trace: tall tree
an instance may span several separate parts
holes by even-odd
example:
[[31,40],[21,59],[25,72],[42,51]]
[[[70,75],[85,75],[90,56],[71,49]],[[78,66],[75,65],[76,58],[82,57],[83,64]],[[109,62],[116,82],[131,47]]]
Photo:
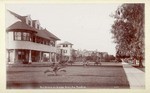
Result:
[[144,58],[144,24],[145,26],[144,19],[144,4],[140,3],[136,3],[138,4],[123,4],[119,7],[118,8],[115,12],[115,14],[111,17],[115,18],[114,24],[112,26],[111,32],[113,35],[114,41],[117,45],[116,48],[118,57],[119,56],[129,56],[136,57],[139,61],[139,66],[144,66],[142,65],[142,61]]

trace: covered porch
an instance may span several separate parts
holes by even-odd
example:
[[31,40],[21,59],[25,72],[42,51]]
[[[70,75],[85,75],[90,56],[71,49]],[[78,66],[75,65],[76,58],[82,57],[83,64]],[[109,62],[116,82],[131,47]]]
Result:
[[19,49],[10,49],[8,50],[7,51],[7,60],[8,64],[12,64],[16,63],[19,64],[17,63],[22,63],[26,64],[36,62],[57,62],[56,54],[57,55],[55,52],[51,52],[39,51],[33,50]]

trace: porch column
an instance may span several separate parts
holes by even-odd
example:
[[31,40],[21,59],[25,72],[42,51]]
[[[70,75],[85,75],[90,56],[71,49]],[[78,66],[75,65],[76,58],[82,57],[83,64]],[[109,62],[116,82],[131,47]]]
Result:
[[53,61],[54,57],[53,52],[51,52],[51,53],[51,61],[53,64],[54,60]]
[[15,52],[18,50],[14,49],[13,59],[13,63],[17,62],[18,60],[18,54]]
[[31,50],[29,50],[29,63],[32,63],[31,52]]
[[49,61],[52,62],[52,58],[51,55],[52,55],[50,51],[49,56]]
[[56,53],[54,53],[54,61],[57,62]]
[[42,62],[42,52],[40,50],[40,56],[39,61]]

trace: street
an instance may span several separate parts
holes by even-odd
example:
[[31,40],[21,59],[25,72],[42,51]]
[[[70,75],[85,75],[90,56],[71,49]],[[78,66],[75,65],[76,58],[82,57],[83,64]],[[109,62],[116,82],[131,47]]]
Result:
[[102,66],[94,66],[92,65],[85,67],[78,65],[79,66],[72,65],[74,66],[68,66],[64,68],[62,68],[66,70],[66,72],[58,72],[58,75],[56,76],[52,73],[48,73],[44,74],[44,71],[51,68],[44,66],[36,66],[38,67],[32,66],[29,67],[25,66],[17,66],[19,67],[11,66],[7,67],[7,87],[8,89],[15,88],[23,89],[27,88],[31,89],[52,88],[92,88],[108,88],[112,89],[117,88],[129,88],[129,83],[121,63],[105,62],[104,63],[103,61]]

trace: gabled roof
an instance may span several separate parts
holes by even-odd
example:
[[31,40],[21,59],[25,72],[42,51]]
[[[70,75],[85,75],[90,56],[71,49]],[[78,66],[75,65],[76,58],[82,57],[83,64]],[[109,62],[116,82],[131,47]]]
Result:
[[[26,24],[25,19],[27,16],[22,16],[15,13],[9,10],[8,10],[10,13],[22,21],[18,21],[10,26],[5,30],[10,31],[14,30],[25,31],[32,31],[38,33],[36,35],[40,37],[45,38],[51,40],[52,39],[56,40],[60,40],[60,39],[50,32],[48,30],[44,29],[40,30],[30,26]],[[33,24],[34,23],[39,20],[32,20]]]
[[25,23],[20,21],[17,21],[17,22],[13,24],[6,29],[7,31],[16,30],[24,31],[24,30],[28,31],[37,32],[33,27],[31,27]]
[[59,44],[60,45],[73,45],[73,44],[67,41],[64,42]]

